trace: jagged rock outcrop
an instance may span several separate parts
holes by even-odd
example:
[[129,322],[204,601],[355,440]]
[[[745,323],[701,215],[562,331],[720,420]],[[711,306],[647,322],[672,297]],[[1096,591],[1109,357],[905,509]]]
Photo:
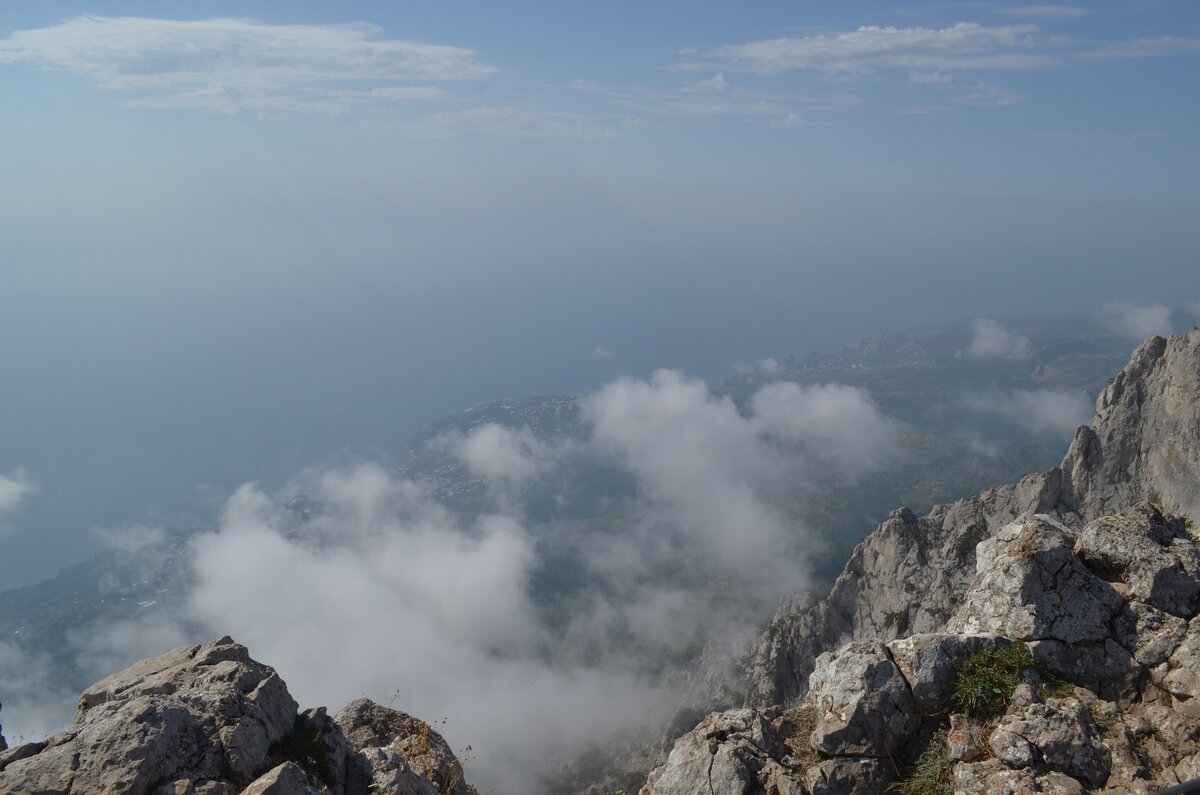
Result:
[[[677,742],[665,765],[652,774],[642,795],[670,795],[677,792],[744,793],[880,793],[894,780],[935,773],[956,793],[1001,792],[1151,792],[1200,775],[1200,611],[1191,594],[1200,584],[1200,551],[1181,520],[1143,502],[1119,515],[1097,518],[1078,531],[1045,514],[1011,521],[978,546],[975,571],[952,616],[936,631],[890,641],[855,641],[818,657],[804,700],[795,708],[740,709],[711,715]],[[772,732],[782,714],[808,716],[783,748]]]
[[1063,477],[1062,506],[1088,519],[1115,512],[1142,500],[1152,502],[1171,512],[1193,517],[1200,513],[1200,386],[1200,327],[1183,336],[1169,338],[1151,337],[1139,347],[1124,370],[1116,376],[1099,397],[1093,426],[1079,429],[1061,466]]
[[[1200,554],[1187,517],[1200,514],[1200,328],[1182,337],[1148,339],[1099,397],[1093,427],[1079,429],[1059,468],[935,509],[923,518],[901,508],[859,545],[826,599],[787,598],[745,662],[730,675],[710,658],[695,681],[696,701],[756,705],[763,716],[788,705],[816,715],[808,743],[821,760],[800,770],[786,768],[788,787],[835,792],[880,791],[884,785],[868,776],[865,761],[921,744],[939,751],[956,792],[1084,792],[1110,788],[1143,792],[1200,774],[1197,758],[1200,734]],[[984,722],[957,711],[953,694],[959,663],[977,654],[1007,647],[1029,658],[1002,718]],[[1039,694],[1043,676],[1074,686],[1073,693]],[[759,777],[739,793],[787,791]],[[830,791],[826,768],[856,771]],[[931,741],[930,730],[949,711],[952,719]],[[700,725],[720,725],[720,712]],[[692,732],[676,746],[695,744]]]
[[334,721],[367,765],[357,764],[350,773],[356,784],[360,775],[366,788],[369,792],[435,792],[441,795],[475,795],[475,788],[466,784],[463,767],[442,736],[428,724],[402,712],[383,707],[365,698],[354,700],[339,712]]
[[275,670],[251,659],[246,648],[226,637],[206,645],[184,647],[139,662],[91,686],[82,694],[72,727],[41,742],[26,744],[0,752],[0,793],[40,793],[44,795],[94,793],[173,795],[381,795],[476,795],[463,779],[462,769],[443,739],[428,724],[361,698],[332,720],[322,707],[301,713]]
[[745,661],[733,667],[708,660],[695,683],[693,701],[708,704],[794,704],[804,696],[817,655],[856,640],[888,640],[939,628],[958,606],[973,575],[976,545],[1015,518],[1044,513],[1072,529],[1140,502],[1154,502],[1171,513],[1200,518],[1200,331],[1198,327],[1182,337],[1147,339],[1099,397],[1092,428],[1079,428],[1060,467],[934,509],[920,519],[905,508],[897,511],[857,547],[826,598],[818,601],[805,596],[787,597]]

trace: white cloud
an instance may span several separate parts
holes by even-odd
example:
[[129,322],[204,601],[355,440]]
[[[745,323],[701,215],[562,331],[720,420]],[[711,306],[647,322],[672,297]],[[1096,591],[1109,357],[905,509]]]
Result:
[[968,356],[975,358],[991,358],[995,357],[1026,358],[1032,354],[1032,343],[1027,337],[1008,330],[994,320],[981,318],[972,321],[973,337],[967,351]]
[[533,539],[513,516],[488,515],[469,525],[460,524],[412,483],[394,478],[374,466],[316,475],[302,488],[309,494],[309,509],[301,518],[251,484],[231,497],[218,531],[201,537],[195,545],[195,584],[186,618],[200,623],[208,635],[231,634],[257,657],[274,665],[301,703],[338,706],[362,694],[429,719],[446,716],[444,732],[456,748],[473,744],[472,783],[509,792],[535,791],[539,776],[592,741],[670,707],[671,693],[640,673],[635,653],[611,650],[577,662],[543,624],[526,591],[536,559]]
[[776,469],[772,450],[763,442],[758,424],[740,415],[730,399],[713,397],[703,381],[687,378],[678,372],[662,370],[649,381],[621,378],[583,401],[583,410],[591,425],[595,443],[617,456],[636,476],[658,522],[686,535],[688,542],[677,550],[697,569],[745,574],[763,567],[763,583],[768,589],[778,587],[781,571],[770,571],[771,563],[785,557],[787,523],[763,501],[761,490]]
[[1034,36],[1036,29],[1031,25],[985,26],[977,23],[961,22],[947,28],[903,28],[866,26],[850,32],[770,39],[718,48],[712,55],[729,66],[755,73],[766,74],[813,68],[831,74],[863,74],[879,69],[897,68],[915,71],[941,71],[991,69],[1024,69],[1054,65],[1058,59],[1045,53],[1031,51],[1038,43]]
[[56,668],[46,654],[29,652],[13,639],[0,639],[0,701],[3,705],[0,715],[0,724],[5,725],[4,733],[10,746],[40,740],[49,734],[62,730],[69,723],[77,702],[78,694],[67,690],[58,682],[52,681],[51,673]]
[[807,387],[788,382],[777,382],[763,387],[750,399],[754,419],[763,432],[786,441],[802,444],[807,455],[850,476],[856,477],[895,461],[899,453],[899,436],[895,423],[884,416],[864,390],[840,384],[830,384]]
[[725,77],[723,73],[718,72],[710,79],[700,81],[690,86],[684,88],[685,91],[709,91],[719,93],[726,93],[732,89],[732,85]]
[[536,438],[528,428],[514,430],[495,423],[487,423],[471,430],[467,435],[452,437],[446,442],[451,453],[465,463],[473,474],[486,479],[505,490],[521,488],[551,464],[551,452],[545,444]]
[[388,103],[399,99],[432,98],[437,90],[421,86],[382,86],[359,92],[334,90],[334,85],[348,81],[442,81],[480,78],[496,70],[466,48],[382,38],[378,27],[369,24],[275,25],[244,19],[171,20],[151,18],[80,16],[52,26],[15,32],[0,41],[0,64],[23,64],[85,76],[102,88],[143,94],[128,104],[152,108],[190,108],[214,112],[307,112],[336,113],[364,103]]
[[590,355],[591,358],[597,360],[605,360],[614,358],[616,356],[615,352],[602,346],[595,346]]
[[38,488],[37,484],[30,479],[24,468],[18,468],[5,475],[0,473],[0,535],[5,535],[7,526],[6,519],[18,510],[29,496],[37,492]]
[[973,395],[966,398],[965,403],[970,409],[999,415],[1034,432],[1049,432],[1064,436],[1072,434],[1078,426],[1086,424],[1090,421],[1093,411],[1092,404],[1084,393],[1057,389],[1015,390],[1009,393]]
[[1171,332],[1171,308],[1160,304],[1145,305],[1125,304],[1110,304],[1103,309],[1103,321],[1113,330],[1139,341],[1151,336],[1168,336]]
[[784,368],[776,359],[768,357],[759,360],[756,364],[756,369],[764,375],[771,376],[777,375],[783,372]]

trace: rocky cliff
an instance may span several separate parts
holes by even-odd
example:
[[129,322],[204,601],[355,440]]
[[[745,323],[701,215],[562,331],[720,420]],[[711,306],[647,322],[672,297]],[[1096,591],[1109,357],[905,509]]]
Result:
[[901,508],[857,547],[827,597],[819,602],[803,594],[785,599],[749,658],[732,671],[711,660],[697,686],[697,701],[766,705],[793,703],[803,696],[816,656],[856,639],[892,639],[939,628],[956,609],[973,577],[976,545],[1006,523],[1026,514],[1047,513],[1072,528],[1145,500],[1184,516],[1200,517],[1200,327],[1181,337],[1148,339],[1100,395],[1093,426],[1079,428],[1061,465],[1046,472],[946,505],[936,506],[923,518]]
[[81,695],[72,727],[41,742],[24,744],[0,753],[0,793],[55,795],[106,793],[169,795],[379,795],[475,795],[475,789],[465,782],[462,767],[441,736],[423,721],[359,698],[331,718],[323,707],[300,712],[275,670],[250,658],[247,649],[227,637],[205,645],[185,647],[140,662],[93,685]]
[[[665,763],[652,773],[643,793],[657,795],[689,791],[833,793],[878,792],[898,781],[910,792],[1031,792],[1146,791],[1200,775],[1200,689],[1199,552],[1190,522],[1200,505],[1200,328],[1182,337],[1148,339],[1099,397],[1093,427],[1079,429],[1060,467],[917,516],[902,508],[860,544],[825,600],[798,596],[786,600],[747,658],[729,670],[710,661],[696,687],[701,696],[745,706],[711,715],[678,741]],[[1009,686],[987,685],[1003,695],[988,711],[973,711],[962,701],[970,670],[992,658],[1007,659]],[[942,776],[928,789],[913,788],[921,769]]]

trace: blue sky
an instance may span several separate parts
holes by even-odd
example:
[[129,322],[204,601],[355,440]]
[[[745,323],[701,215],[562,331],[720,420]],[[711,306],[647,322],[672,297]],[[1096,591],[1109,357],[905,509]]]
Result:
[[6,385],[0,434],[0,474],[19,471],[39,488],[1,518],[0,584],[34,580],[95,548],[89,528],[196,516],[242,481],[282,478],[305,467],[394,454],[397,442],[430,420],[488,399],[590,389],[617,374],[673,365],[714,380],[740,361],[834,347],[879,327],[985,314],[1096,310],[1113,301],[1182,305],[1200,298],[1197,270],[1200,167],[1200,6],[1183,0],[1076,4],[936,3],[137,3],[5,2],[0,15],[0,277],[0,369]]

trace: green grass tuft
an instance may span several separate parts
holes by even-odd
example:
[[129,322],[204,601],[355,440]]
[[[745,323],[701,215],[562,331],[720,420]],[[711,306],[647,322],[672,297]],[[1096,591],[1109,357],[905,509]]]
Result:
[[1034,669],[1042,680],[1036,689],[1044,697],[1060,698],[1073,695],[1074,685],[1050,673],[1037,664],[1027,646],[1018,642],[1009,646],[982,650],[960,661],[957,667],[952,701],[955,707],[969,716],[984,720],[998,716],[1006,709],[1016,688],[1021,682],[1022,671]]

